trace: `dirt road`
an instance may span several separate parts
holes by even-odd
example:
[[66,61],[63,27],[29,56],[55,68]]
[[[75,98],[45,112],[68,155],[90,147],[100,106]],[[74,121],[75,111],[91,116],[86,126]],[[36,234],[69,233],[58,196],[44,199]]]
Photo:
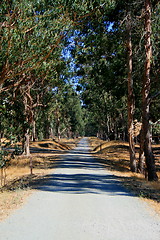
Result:
[[3,240],[140,240],[160,240],[160,218],[154,215],[146,204],[123,188],[119,179],[106,171],[88,152],[89,148],[87,143],[87,139],[83,138],[80,142],[77,148],[68,154],[62,159],[52,175],[48,175],[46,179],[40,183],[35,183],[34,187],[38,190],[31,195],[27,203],[6,220],[0,223],[0,239]]

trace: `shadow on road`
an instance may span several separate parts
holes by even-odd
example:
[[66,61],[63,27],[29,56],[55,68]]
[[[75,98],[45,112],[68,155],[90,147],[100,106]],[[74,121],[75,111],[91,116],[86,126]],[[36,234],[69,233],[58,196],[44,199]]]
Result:
[[[102,163],[100,163],[87,152],[85,154],[80,151],[73,151],[68,154],[62,159],[58,161],[56,168],[61,170],[61,174],[57,171],[53,174],[48,175],[44,178],[40,180],[36,180],[32,182],[32,188],[37,190],[55,192],[81,194],[93,193],[96,194],[103,194],[105,193],[111,195],[132,195],[121,185],[120,178],[113,175],[107,174],[103,171],[104,169]],[[71,170],[71,173],[67,172]]]
[[[97,170],[104,169],[103,164],[98,162],[97,160],[93,158],[88,154],[82,154],[78,152],[70,153],[66,155],[64,159],[62,159],[58,160],[57,164],[57,168],[70,169],[78,169]],[[52,157],[49,158],[52,159]]]
[[131,194],[125,190],[119,181],[119,178],[112,175],[87,174],[54,174],[52,175],[47,175],[44,179],[33,182],[32,188],[35,189],[43,191],[67,193],[82,194],[92,193],[95,194],[102,194],[107,193],[107,194],[112,196],[114,195],[131,196]]

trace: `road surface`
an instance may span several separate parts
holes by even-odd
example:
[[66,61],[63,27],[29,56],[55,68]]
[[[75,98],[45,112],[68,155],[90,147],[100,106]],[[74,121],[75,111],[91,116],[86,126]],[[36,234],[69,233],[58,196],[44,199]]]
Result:
[[46,180],[41,183],[35,183],[35,187],[38,191],[34,192],[30,197],[26,204],[4,221],[0,223],[0,239],[3,240],[160,240],[160,218],[151,213],[146,204],[123,188],[118,178],[107,172],[99,162],[90,155],[86,137],[80,141],[76,149],[65,155],[57,167],[52,175],[48,175]]

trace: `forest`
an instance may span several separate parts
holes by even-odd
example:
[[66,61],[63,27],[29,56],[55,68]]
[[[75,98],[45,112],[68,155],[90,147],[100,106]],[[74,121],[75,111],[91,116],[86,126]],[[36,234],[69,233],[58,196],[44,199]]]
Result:
[[[7,148],[14,146],[14,154],[30,155],[30,142],[39,140],[59,138],[76,138],[86,136],[95,136],[107,141],[114,140],[120,140],[129,142],[130,168],[132,172],[147,172],[148,181],[158,181],[155,165],[155,159],[152,149],[152,144],[160,143],[160,6],[160,2],[156,0],[123,0],[60,0],[7,0],[1,2],[0,15],[0,32],[1,38],[0,67],[1,76],[0,81],[0,166],[2,170],[6,165],[9,158]],[[139,144],[140,148],[138,161],[135,155],[135,144]],[[22,143],[20,149],[17,145],[18,141]]]

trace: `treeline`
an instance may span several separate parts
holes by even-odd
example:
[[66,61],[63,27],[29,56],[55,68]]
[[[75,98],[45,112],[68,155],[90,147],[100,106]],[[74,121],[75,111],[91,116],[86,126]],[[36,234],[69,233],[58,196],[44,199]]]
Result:
[[[89,112],[90,121],[88,123],[88,135],[97,133],[97,136],[107,140],[118,139],[129,141],[130,161],[130,167],[133,172],[143,172],[147,169],[149,180],[157,180],[154,157],[151,145],[151,139],[158,143],[160,134],[160,97],[160,78],[159,80],[160,59],[159,48],[160,44],[159,31],[160,21],[159,17],[160,11],[160,6],[159,1],[131,1],[102,1],[98,6],[97,1],[93,1],[94,7],[92,13],[90,13],[79,27],[74,37],[76,46],[72,50],[72,54],[76,60],[77,68],[77,73],[80,78],[78,89],[82,91],[82,98],[85,106]],[[140,154],[138,162],[135,156],[135,140],[140,143]]]
[[[22,141],[23,153],[29,155],[29,141],[57,136],[58,138],[62,136],[73,137],[87,135],[95,135],[109,140],[114,139],[128,140],[130,147],[131,170],[143,172],[145,167],[144,160],[145,156],[149,180],[157,180],[153,153],[151,148],[150,129],[149,121],[153,122],[152,129],[154,136],[159,134],[160,105],[159,92],[160,87],[159,74],[159,47],[160,41],[159,34],[160,18],[159,20],[160,6],[159,1],[139,0],[141,1],[86,0],[82,2],[70,0],[55,1],[45,0],[25,0],[17,1],[8,0],[1,3],[1,42],[0,65],[1,72],[0,85],[0,91],[1,97],[0,102],[1,126],[0,131],[1,139],[6,138],[13,142]],[[134,141],[135,126],[137,122],[142,123],[141,137],[137,140],[141,141],[141,151],[139,163],[136,163]],[[72,79],[79,80],[75,87],[72,83]],[[1,160],[4,154],[1,148]]]
[[0,66],[1,71],[0,88],[0,118],[1,124],[0,128],[1,146],[1,166],[3,167],[5,163],[3,160],[4,153],[2,147],[6,141],[13,144],[18,142],[22,142],[22,152],[28,156],[30,153],[29,142],[41,139],[59,137],[63,136],[70,137],[76,137],[84,135],[84,127],[83,114],[79,96],[72,86],[70,79],[70,74],[62,52],[68,32],[72,26],[72,21],[69,17],[65,5],[61,6],[58,1],[50,5],[48,1],[25,1],[4,1],[1,5],[1,43]]

